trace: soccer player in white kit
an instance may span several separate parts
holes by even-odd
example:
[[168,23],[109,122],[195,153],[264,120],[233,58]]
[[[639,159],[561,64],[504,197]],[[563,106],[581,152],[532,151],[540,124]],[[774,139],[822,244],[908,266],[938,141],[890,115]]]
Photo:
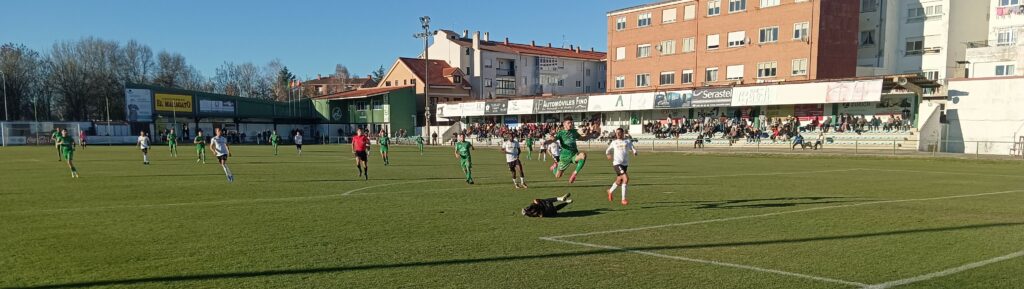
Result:
[[148,152],[150,145],[150,141],[148,137],[144,131],[140,131],[140,134],[137,140],[137,145],[141,150],[143,157],[144,165],[149,165]]
[[[521,151],[519,143],[513,134],[510,133],[506,135],[506,140],[501,145],[501,150],[505,155],[507,163],[512,175],[512,180],[515,188],[528,188],[525,182],[525,175],[523,171],[523,167],[519,157]],[[517,172],[518,174],[518,182],[517,179]]]
[[234,178],[232,173],[227,164],[228,157],[231,156],[230,150],[227,139],[222,136],[222,132],[221,128],[215,128],[215,135],[211,138],[210,143],[210,150],[214,153],[227,177],[227,182],[233,182]]
[[633,156],[637,155],[637,151],[633,146],[631,141],[625,139],[625,134],[622,128],[615,129],[615,138],[606,150],[606,155],[608,159],[613,161],[612,164],[617,176],[611,187],[607,192],[608,200],[612,203],[614,190],[621,185],[621,205],[628,205],[627,196],[627,185],[629,180],[627,170],[631,152]]
[[555,139],[554,133],[547,134],[546,140],[544,145],[547,149],[547,153],[550,154],[554,162],[550,169],[548,170],[553,171],[557,166],[560,161],[561,145],[559,141]]
[[297,131],[294,137],[294,143],[296,147],[298,155],[301,156],[302,152],[302,145],[303,137],[301,131]]

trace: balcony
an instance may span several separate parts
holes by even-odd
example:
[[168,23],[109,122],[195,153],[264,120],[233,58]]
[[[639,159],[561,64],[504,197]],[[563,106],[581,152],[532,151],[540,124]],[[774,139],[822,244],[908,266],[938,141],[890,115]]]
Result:
[[515,77],[516,73],[515,69],[505,68],[497,68],[496,71],[496,76],[500,77],[502,76],[506,76]]

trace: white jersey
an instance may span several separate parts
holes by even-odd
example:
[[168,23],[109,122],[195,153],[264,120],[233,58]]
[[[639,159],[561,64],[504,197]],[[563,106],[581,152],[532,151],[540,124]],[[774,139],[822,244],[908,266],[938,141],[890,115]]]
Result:
[[622,140],[616,139],[611,142],[609,146],[606,150],[606,155],[611,154],[613,157],[613,165],[628,166],[629,162],[630,155],[637,153],[631,141],[626,140]]
[[150,145],[149,138],[145,136],[139,136],[137,141],[139,144],[140,149],[146,149],[150,148]]
[[506,162],[513,162],[519,158],[520,151],[520,147],[518,141],[510,140],[502,143],[501,147],[504,151],[505,156],[506,158]]
[[[547,144],[547,148],[551,155],[556,156],[560,155],[561,147],[560,141],[556,140],[554,140]],[[551,135],[551,139],[555,138],[553,137],[555,136]]]
[[218,156],[228,155],[228,145],[227,140],[224,136],[215,137],[211,138],[210,145],[217,157]]
[[298,145],[301,145],[303,139],[301,135],[297,135],[295,136],[294,137],[294,143]]

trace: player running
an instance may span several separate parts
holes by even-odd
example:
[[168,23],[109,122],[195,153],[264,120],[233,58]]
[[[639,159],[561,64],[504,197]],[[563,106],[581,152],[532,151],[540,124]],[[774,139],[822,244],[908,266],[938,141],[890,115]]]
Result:
[[455,144],[455,154],[457,158],[460,162],[461,167],[466,175],[466,182],[471,185],[474,184],[472,176],[472,160],[470,151],[475,149],[471,143],[465,139],[466,135],[464,133],[460,133],[457,137],[457,141]]
[[56,138],[56,143],[61,151],[63,159],[66,159],[68,165],[71,171],[72,178],[78,178],[79,176],[76,168],[73,163],[73,156],[75,148],[75,143],[73,138],[69,136],[67,130],[63,129],[60,134]]
[[365,179],[363,180],[368,180],[368,165],[367,161],[368,157],[369,139],[363,132],[363,128],[358,128],[356,131],[356,136],[353,137],[352,144],[352,151],[356,159],[356,166],[359,171],[359,175]]
[[269,140],[270,143],[273,147],[274,151],[274,155],[277,156],[278,154],[278,147],[280,139],[279,135],[277,134],[276,130],[273,130],[270,135]]
[[624,131],[621,127],[615,130],[615,138],[610,144],[605,152],[608,159],[612,161],[613,168],[617,175],[615,181],[607,192],[608,199],[611,203],[613,200],[613,193],[617,187],[621,185],[621,205],[628,205],[627,196],[627,185],[629,180],[627,172],[630,156],[630,151],[634,157],[638,154],[631,141],[626,139]]
[[302,152],[302,147],[303,137],[301,131],[297,131],[293,141],[294,141],[298,155],[299,156],[301,156]]
[[176,142],[177,140],[176,135],[174,129],[171,129],[166,137],[171,154],[172,157],[177,157],[177,146]]
[[528,160],[532,160],[532,153],[534,144],[534,140],[532,134],[528,134],[525,141],[525,145],[527,149],[527,154]]
[[[528,188],[525,182],[525,175],[523,171],[523,167],[519,157],[521,151],[518,140],[512,134],[508,134],[506,140],[501,145],[501,150],[505,155],[507,163],[512,175],[512,180],[515,188]],[[517,183],[517,171],[519,176]]]
[[63,160],[61,148],[59,144],[57,144],[59,137],[60,139],[61,133],[60,129],[54,128],[55,129],[51,132],[51,136],[50,141],[54,144],[56,151],[57,149],[58,161],[63,161]]
[[544,157],[544,162],[547,162],[547,157],[549,154],[554,162],[549,170],[554,170],[557,166],[559,162],[559,156],[561,148],[561,144],[555,139],[555,135],[552,131],[552,133],[546,135],[546,139],[542,147],[543,149],[542,154]]
[[140,148],[143,155],[143,165],[149,165],[150,163],[148,157],[148,151],[150,147],[150,138],[146,135],[145,131],[140,131],[140,136],[138,137],[136,145]]
[[226,175],[228,183],[235,181],[233,174],[229,168],[227,163],[231,153],[227,138],[223,137],[221,128],[215,128],[214,133],[215,133],[214,137],[210,139],[210,150],[214,153],[218,160],[218,161]]
[[586,137],[582,136],[574,126],[572,117],[566,117],[563,122],[563,129],[555,135],[555,139],[561,143],[561,148],[557,168],[552,168],[552,172],[554,173],[556,178],[560,178],[563,174],[565,170],[569,168],[575,161],[576,167],[569,179],[569,183],[574,183],[579,172],[581,171],[585,164],[587,156],[585,152],[579,152],[576,144],[577,140],[586,140]]
[[389,165],[388,150],[389,150],[390,140],[387,132],[382,130],[379,134],[378,143],[380,146],[380,153],[382,157],[384,165],[387,166]]
[[424,138],[421,136],[417,136],[416,139],[417,146],[420,154],[421,156],[423,155],[424,147]]
[[87,137],[85,132],[81,130],[79,130],[79,144],[83,150],[86,148],[87,144]]
[[205,154],[206,149],[205,147],[206,141],[204,136],[202,130],[198,130],[193,142],[195,145],[197,154],[197,158],[196,162],[197,164],[201,162],[206,165],[206,152]]

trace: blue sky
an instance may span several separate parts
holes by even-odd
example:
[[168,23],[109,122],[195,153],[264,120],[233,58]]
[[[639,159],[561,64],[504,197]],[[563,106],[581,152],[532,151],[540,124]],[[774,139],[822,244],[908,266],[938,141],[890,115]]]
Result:
[[433,29],[490,31],[492,40],[508,37],[514,42],[561,43],[579,45],[585,48],[594,47],[600,51],[606,50],[605,12],[646,2],[640,1],[589,0],[536,0],[490,1],[455,0],[439,1],[386,0],[366,1],[211,1],[186,0],[170,1],[120,0],[98,1],[14,0],[0,3],[1,8],[15,13],[4,13],[0,20],[0,43],[21,43],[40,51],[48,51],[55,41],[77,39],[88,36],[120,41],[135,39],[150,46],[156,52],[163,50],[178,52],[207,76],[211,76],[217,66],[226,61],[239,63],[249,61],[262,65],[277,57],[301,78],[332,73],[335,63],[343,63],[354,73],[364,75],[381,65],[390,66],[397,56],[416,56],[422,49],[422,42],[412,37],[420,28],[418,16],[431,15]]

